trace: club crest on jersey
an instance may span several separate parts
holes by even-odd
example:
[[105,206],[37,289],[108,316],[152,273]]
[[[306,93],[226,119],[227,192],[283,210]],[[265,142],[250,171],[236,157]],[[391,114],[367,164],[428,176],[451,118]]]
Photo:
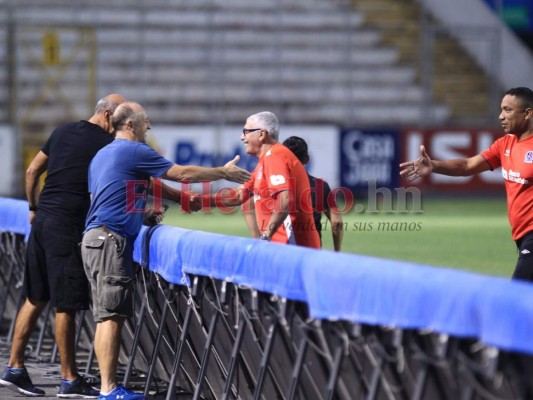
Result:
[[280,185],[285,183],[286,181],[284,176],[282,175],[271,175],[270,178],[270,183],[274,186]]
[[524,163],[533,163],[533,151],[528,151],[525,155]]

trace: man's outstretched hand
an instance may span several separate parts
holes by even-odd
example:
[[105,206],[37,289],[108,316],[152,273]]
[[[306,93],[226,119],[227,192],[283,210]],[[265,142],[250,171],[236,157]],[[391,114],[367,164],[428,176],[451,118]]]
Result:
[[407,162],[400,164],[400,176],[407,178],[410,182],[420,177],[428,176],[433,170],[433,166],[430,158],[426,151],[424,146],[422,144],[420,147],[420,156],[418,159]]
[[249,181],[251,176],[250,172],[247,171],[241,168],[236,165],[240,159],[240,157],[238,154],[235,158],[224,165],[223,169],[226,175],[225,179],[231,181],[239,183],[243,183]]

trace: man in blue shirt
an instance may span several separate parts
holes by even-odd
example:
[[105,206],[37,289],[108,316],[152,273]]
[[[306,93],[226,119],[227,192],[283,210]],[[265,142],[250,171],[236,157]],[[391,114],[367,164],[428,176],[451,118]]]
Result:
[[[223,167],[209,168],[197,166],[183,166],[175,164],[164,158],[146,144],[146,133],[150,128],[150,122],[143,108],[138,103],[128,102],[118,106],[113,116],[113,126],[116,132],[116,140],[98,152],[91,163],[89,171],[89,188],[92,198],[82,243],[82,254],[86,273],[91,285],[94,318],[97,324],[94,343],[101,376],[101,387],[99,399],[113,399],[136,400],[145,399],[143,395],[128,390],[117,384],[116,373],[120,344],[120,333],[125,319],[133,314],[133,243],[141,228],[146,216],[154,217],[152,209],[146,214],[146,187],[151,177],[171,180],[193,182],[225,179],[240,183],[250,180],[250,173],[236,166],[238,156]],[[160,213],[156,213],[155,223],[159,222],[162,218]]]

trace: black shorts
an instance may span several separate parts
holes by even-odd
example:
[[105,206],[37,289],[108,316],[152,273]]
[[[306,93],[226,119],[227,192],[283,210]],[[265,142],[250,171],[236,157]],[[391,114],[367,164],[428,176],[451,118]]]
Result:
[[522,280],[533,281],[533,231],[530,231],[521,238],[516,241],[517,249],[518,247],[519,257],[512,278]]
[[62,221],[37,213],[33,221],[30,235],[27,243],[24,285],[24,295],[32,300],[43,301],[51,301],[52,306],[60,308],[79,310],[85,310],[89,308],[89,285],[84,270],[81,255],[80,243],[82,238],[82,228],[79,224]]

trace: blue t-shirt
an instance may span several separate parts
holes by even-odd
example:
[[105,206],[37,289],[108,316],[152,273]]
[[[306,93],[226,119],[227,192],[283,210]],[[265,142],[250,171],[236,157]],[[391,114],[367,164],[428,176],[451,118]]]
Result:
[[159,177],[175,164],[161,156],[154,150],[144,143],[130,141],[123,139],[117,139],[99,151],[90,163],[88,182],[92,199],[86,222],[86,231],[92,228],[102,226],[129,239],[135,239],[141,229],[146,203],[146,191],[151,177]]

